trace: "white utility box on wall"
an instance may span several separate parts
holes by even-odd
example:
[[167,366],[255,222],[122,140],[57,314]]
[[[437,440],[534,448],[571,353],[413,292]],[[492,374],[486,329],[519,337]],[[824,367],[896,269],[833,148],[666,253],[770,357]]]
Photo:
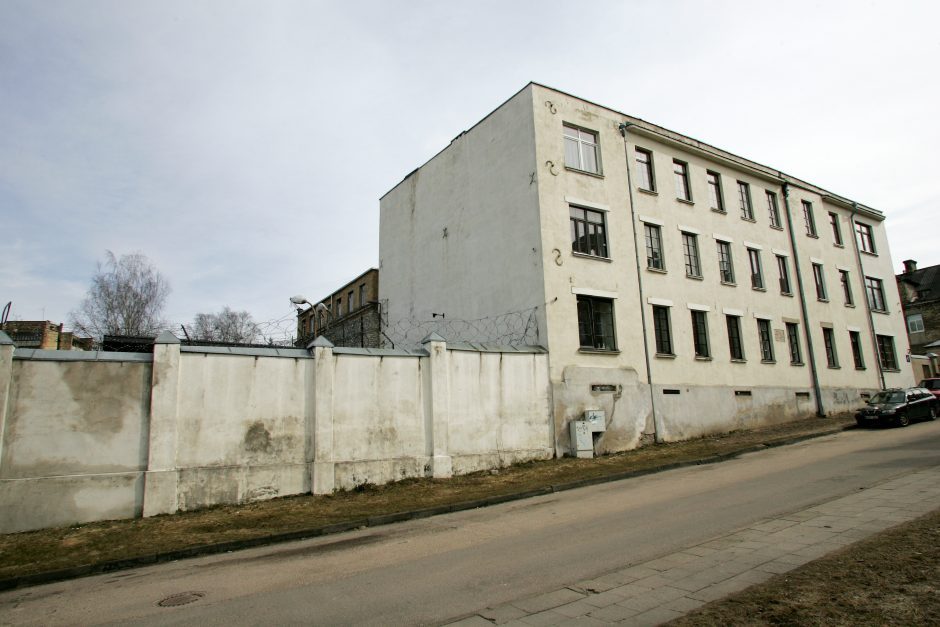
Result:
[[593,433],[606,431],[606,416],[604,410],[586,410],[581,420],[574,420],[569,423],[571,448],[572,455],[579,458],[592,458],[595,454],[594,450]]

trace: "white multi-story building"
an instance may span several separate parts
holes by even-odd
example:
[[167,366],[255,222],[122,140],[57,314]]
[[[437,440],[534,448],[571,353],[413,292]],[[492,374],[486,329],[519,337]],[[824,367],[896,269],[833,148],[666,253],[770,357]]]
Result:
[[568,447],[567,423],[587,409],[604,409],[608,425],[596,447],[603,452],[635,447],[646,439],[676,440],[713,432],[853,409],[874,389],[912,384],[909,368],[900,367],[909,349],[881,212],[786,174],[658,126],[532,82],[389,191],[381,200],[380,257],[381,289],[389,321],[431,318],[432,313],[450,318],[477,319],[535,308],[541,343],[549,349],[557,450],[563,453]]

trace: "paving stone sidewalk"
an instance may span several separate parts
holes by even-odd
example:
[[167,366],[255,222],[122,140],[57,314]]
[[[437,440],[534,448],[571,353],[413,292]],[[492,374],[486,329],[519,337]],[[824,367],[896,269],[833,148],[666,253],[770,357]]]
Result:
[[903,475],[830,502],[779,517],[760,521],[746,528],[686,549],[549,592],[487,609],[448,625],[464,627],[556,625],[603,625],[616,623],[639,626],[658,625],[678,617],[708,602],[719,599],[819,558],[832,551],[861,540],[888,528],[917,518],[940,507],[940,471],[939,467]]

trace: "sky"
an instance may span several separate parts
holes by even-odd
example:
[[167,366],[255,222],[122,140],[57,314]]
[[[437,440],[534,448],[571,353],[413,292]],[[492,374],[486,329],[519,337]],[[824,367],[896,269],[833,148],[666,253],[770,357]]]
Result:
[[940,104],[940,2],[595,1],[358,1],[0,0],[0,307],[13,301],[11,319],[67,322],[106,253],[143,253],[171,284],[165,315],[175,326],[226,306],[250,312],[269,336],[279,340],[294,332],[293,294],[315,302],[378,262],[379,198],[407,175],[532,80],[679,132],[777,169],[884,212],[896,272],[911,257],[923,267],[940,263],[936,219],[940,205]]

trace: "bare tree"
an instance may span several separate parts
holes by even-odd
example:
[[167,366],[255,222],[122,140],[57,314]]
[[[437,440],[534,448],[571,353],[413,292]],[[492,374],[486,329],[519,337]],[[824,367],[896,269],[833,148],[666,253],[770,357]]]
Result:
[[78,309],[71,312],[70,323],[76,330],[100,340],[105,335],[120,335],[153,336],[168,327],[162,316],[166,299],[170,291],[168,282],[143,254],[137,253],[117,256],[107,250],[104,264],[99,262],[88,292]]
[[249,312],[245,311],[234,311],[227,306],[217,313],[196,313],[193,323],[185,329],[192,340],[212,341],[235,343],[253,343],[261,336],[260,329]]

